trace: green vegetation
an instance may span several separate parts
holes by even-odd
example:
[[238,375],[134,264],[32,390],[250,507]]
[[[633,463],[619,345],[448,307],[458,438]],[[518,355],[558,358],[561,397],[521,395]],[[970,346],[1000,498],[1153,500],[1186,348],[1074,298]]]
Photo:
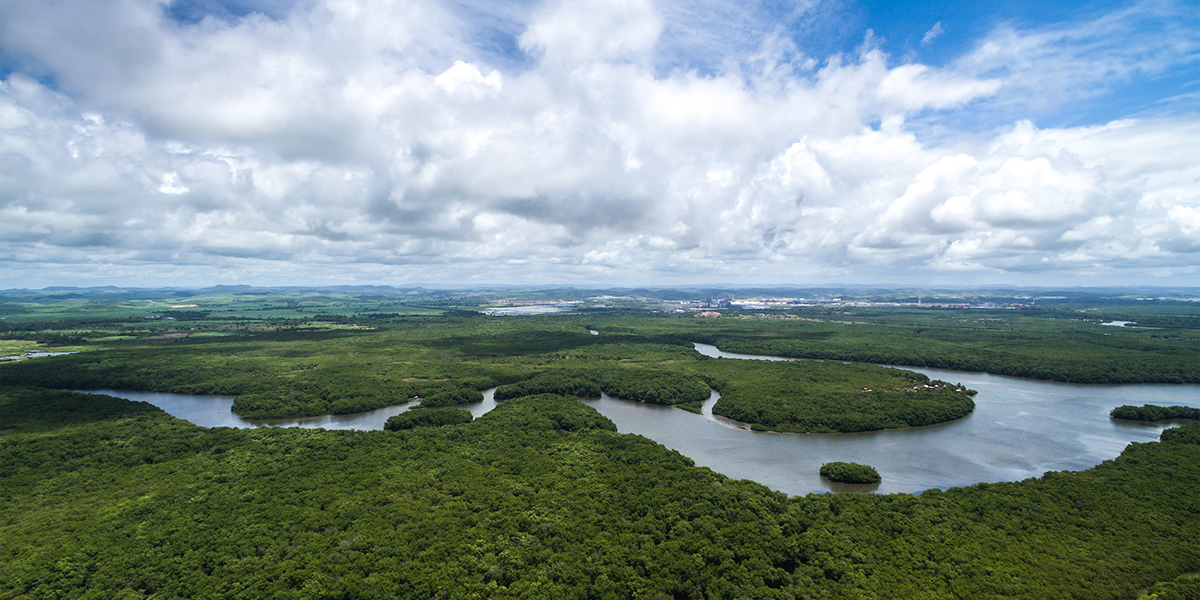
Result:
[[[778,304],[765,311],[722,308],[722,319],[691,319],[697,304],[730,297],[730,290],[508,290],[448,292],[371,287],[262,289],[243,286],[221,286],[204,290],[148,290],[76,289],[0,291],[0,340],[39,342],[46,349],[110,349],[150,344],[195,343],[235,337],[293,334],[310,339],[380,333],[385,340],[401,325],[469,317],[486,305],[508,305],[550,300],[575,300],[581,315],[551,317],[571,323],[547,338],[514,331],[506,337],[479,336],[479,329],[445,334],[442,347],[476,355],[527,355],[590,344],[573,338],[591,329],[601,332],[600,339],[614,336],[666,344],[712,343],[726,351],[821,359],[945,368],[1080,383],[1200,383],[1200,303],[1169,299],[1195,297],[1194,290],[1170,293],[1083,291],[1043,292],[1046,296],[1031,298],[1026,291],[740,290],[738,296],[808,297],[807,303]],[[914,302],[924,293],[925,306],[864,306],[872,302]],[[1136,321],[1138,328],[1099,325],[1111,321]]]
[[603,392],[601,385],[596,381],[599,377],[589,372],[570,372],[563,370],[555,373],[540,374],[530,379],[497,388],[493,396],[497,401],[545,393],[592,398],[600,397]]
[[711,359],[702,363],[722,396],[713,409],[714,414],[753,425],[759,429],[793,432],[854,432],[934,424],[965,417],[974,409],[973,392],[960,386],[934,381],[921,374],[870,365],[812,361],[778,362]]
[[430,338],[455,327],[454,319],[439,319],[414,329],[401,324],[389,331],[296,331],[200,339],[168,338],[124,343],[110,349],[2,365],[5,382],[26,383],[62,389],[119,389],[236,395],[233,411],[246,418],[277,418],[355,413],[403,403],[418,397],[457,403],[459,399],[476,398],[475,391],[522,379],[531,372],[527,367],[454,354],[424,345]]
[[9,385],[0,390],[0,500],[5,508],[0,524],[0,598],[481,598],[1054,598],[1131,599],[1145,586],[1180,586],[1179,575],[1200,570],[1200,444],[1200,423],[1164,432],[1162,443],[1132,444],[1117,458],[1082,473],[1048,473],[1042,478],[905,495],[813,495],[789,498],[749,481],[732,481],[642,437],[616,433],[608,420],[574,398],[550,395],[509,400],[471,424],[387,432],[353,432],[298,429],[204,429],[172,418],[150,406],[113,398]]
[[797,311],[795,320],[720,319],[692,326],[694,340],[713,344],[727,352],[990,372],[994,374],[1076,383],[1200,383],[1200,319],[1182,320],[1177,329],[1145,330],[1101,326],[1092,321],[1081,321],[1062,315],[1032,315],[1028,313],[968,311],[916,311],[842,310],[825,312]]
[[[694,351],[690,343],[664,328],[680,323],[679,319],[572,316],[509,318],[463,315],[391,318],[377,321],[371,330],[294,330],[209,338],[154,338],[122,342],[108,348],[65,356],[0,365],[0,374],[11,384],[66,389],[116,389],[236,395],[232,410],[244,418],[275,418],[357,413],[420,398],[423,407],[447,406],[482,400],[479,390],[497,386],[496,400],[546,393],[594,397],[604,393],[630,401],[681,406],[696,412],[714,387],[723,393],[713,412],[764,429],[783,431],[859,431],[921,425],[961,418],[974,408],[967,389],[930,381],[923,375],[868,365],[813,361],[769,363],[707,359]],[[601,323],[605,334],[593,337],[584,325]]]
[[710,389],[703,379],[694,375],[665,371],[635,370],[611,371],[602,384],[606,393],[624,399],[653,404],[671,405],[689,402],[701,402],[709,397]]
[[390,417],[384,425],[384,430],[395,431],[425,427],[437,427],[470,423],[473,419],[472,414],[467,410],[456,408],[449,408],[431,409],[418,407],[418,408]]
[[[616,426],[605,417],[573,397],[550,394],[540,394],[521,398],[515,402],[507,402],[482,416],[480,421],[490,427],[501,428],[507,430],[570,432],[598,431],[617,432]],[[689,459],[682,459],[690,463]]]
[[1138,600],[1200,600],[1200,577],[1195,574],[1186,574],[1172,581],[1157,583],[1148,589],[1145,594],[1139,595]]
[[1188,444],[1200,445],[1200,428],[1193,424],[1188,426],[1168,429],[1164,430],[1160,436],[1161,441]]
[[830,462],[822,465],[819,471],[820,475],[832,481],[841,483],[864,484],[879,483],[881,478],[877,470],[870,466],[851,462]]
[[544,393],[560,394],[582,397],[598,397],[603,393],[623,399],[652,404],[674,405],[692,402],[703,402],[710,394],[710,388],[703,378],[693,375],[661,369],[616,367],[606,369],[565,369],[539,375],[528,380],[498,388],[495,397],[499,400]]
[[[728,310],[717,320],[668,313],[696,303],[690,292],[672,291],[657,299],[635,290],[603,301],[618,310],[578,308],[584,314],[513,318],[485,317],[474,310],[500,301],[495,295],[373,288],[258,290],[233,286],[196,292],[163,290],[0,292],[0,349],[81,350],[79,354],[0,364],[0,582],[0,598],[483,598],[1134,598],[1142,588],[1162,599],[1195,597],[1195,580],[1179,576],[1200,570],[1200,424],[1165,430],[1159,443],[1130,445],[1119,457],[1088,471],[909,495],[813,495],[789,498],[752,482],[729,480],[643,437],[619,434],[611,422],[571,396],[607,395],[699,411],[711,387],[722,392],[713,412],[765,429],[784,431],[855,431],[929,424],[959,418],[972,411],[971,390],[909,372],[843,361],[920,365],[1078,382],[1200,382],[1200,318],[1194,303],[1134,301],[1097,296],[1005,310],[786,305],[766,311]],[[148,404],[62,390],[106,388],[237,395],[234,412],[249,418],[351,413],[421,399],[422,406],[388,421],[389,432],[202,428],[171,418]],[[708,359],[691,350],[693,340],[729,351],[819,359],[777,363]],[[471,423],[467,410],[437,407],[480,400],[480,390],[498,386],[499,407]],[[508,304],[563,297],[584,301],[596,291],[502,291]],[[1115,319],[1158,329],[1100,326]]]
[[0,340],[0,357],[5,357],[24,354],[25,352],[39,349],[37,342],[26,340]]
[[[953,368],[1076,382],[1200,382],[1200,333],[1194,307],[1163,304],[1090,308],[1071,305],[1010,310],[831,307],[783,307],[777,313],[727,311],[725,318],[709,319],[616,310],[536,317],[490,317],[464,309],[479,306],[481,299],[389,296],[374,290],[360,293],[306,292],[273,295],[249,289],[209,295],[111,300],[65,297],[41,305],[26,298],[2,306],[19,306],[0,326],[18,340],[62,339],[85,343],[81,354],[0,365],[5,382],[65,389],[119,389],[236,395],[233,411],[245,418],[277,418],[356,413],[421,398],[424,406],[446,406],[479,400],[479,392],[498,385],[497,400],[543,393],[594,396],[604,393],[627,400],[673,405],[697,412],[713,387],[723,394],[713,413],[765,430],[796,432],[849,432],[927,425],[965,417],[973,408],[969,390],[920,376],[841,360]],[[712,343],[727,351],[815,358],[781,365],[703,359],[690,348],[692,341]],[[1137,320],[1163,329],[1099,326],[1108,319]]]
[[476,390],[468,388],[460,388],[436,393],[421,399],[421,406],[427,408],[450,406],[462,404],[482,402],[484,399],[483,394]]
[[1129,405],[1123,405],[1112,410],[1110,416],[1117,419],[1145,421],[1156,421],[1178,419],[1200,419],[1200,409],[1183,406],[1174,406],[1166,407],[1146,404],[1140,407]]

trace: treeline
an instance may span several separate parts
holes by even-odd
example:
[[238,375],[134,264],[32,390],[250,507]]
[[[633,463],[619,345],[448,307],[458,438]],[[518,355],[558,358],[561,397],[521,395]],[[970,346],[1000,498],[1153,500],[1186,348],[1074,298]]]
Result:
[[348,315],[321,313],[313,315],[310,319],[297,319],[296,321],[312,320],[313,321],[343,324],[355,324],[363,322],[376,321],[388,321],[407,318],[412,318],[411,314],[397,313],[365,312],[358,312]]
[[[1137,331],[1117,331],[1111,335],[1062,332],[1063,324],[1047,319],[1017,319],[1003,331],[763,319],[698,319],[614,314],[499,319],[476,314],[380,320],[369,330],[261,332],[230,337],[129,340],[108,349],[0,366],[4,382],[67,389],[115,389],[235,395],[234,411],[245,418],[284,418],[360,412],[421,398],[431,407],[478,400],[478,391],[501,385],[497,399],[544,393],[591,396],[603,393],[635,401],[674,405],[698,411],[711,385],[723,393],[715,413],[763,428],[782,431],[857,431],[938,423],[966,416],[974,405],[951,385],[903,391],[908,382],[877,382],[875,372],[839,363],[845,360],[975,370],[1064,381],[1112,382],[1200,380],[1200,354],[1190,341],[1153,339]],[[808,369],[809,376],[762,377],[746,360],[731,366],[699,357],[687,340],[711,342],[728,351],[830,359],[782,369]],[[1084,324],[1095,329],[1121,329]]]
[[1200,419],[1200,409],[1183,406],[1171,406],[1167,407],[1147,404],[1140,407],[1129,405],[1123,405],[1113,409],[1110,413],[1111,418],[1130,420],[1145,421],[1156,421],[1178,419]]
[[498,387],[494,393],[494,398],[498,401],[547,393],[561,395],[591,398],[599,398],[603,392],[602,388],[593,374],[577,371],[562,370],[558,372],[539,374],[532,378],[512,384]]
[[745,338],[728,334],[710,337],[710,341],[726,352],[910,366],[966,371],[984,371],[992,374],[1073,383],[1117,384],[1122,383],[1200,383],[1200,353],[1185,343],[1153,345],[1159,340],[1097,340],[1095,335],[1030,334],[1017,332],[975,331],[960,329],[913,328],[902,332],[894,328],[861,326],[857,332],[852,328],[820,338],[780,335],[780,339]]
[[974,410],[973,391],[957,385],[931,380],[922,374],[870,365],[832,363],[812,361],[776,362],[719,359],[702,362],[704,370],[714,375],[713,381],[722,396],[713,409],[714,414],[752,425],[752,429],[791,432],[856,432],[936,424],[965,417]]
[[[994,374],[1077,383],[1200,383],[1200,331],[1194,326],[1200,319],[1191,315],[1169,323],[1177,327],[1161,330],[1103,327],[1082,318],[1053,313],[1038,316],[1036,311],[922,311],[833,307],[825,309],[790,309],[787,318],[735,318],[705,319],[650,317],[616,319],[619,326],[636,328],[640,320],[645,335],[679,336],[695,342],[712,344],[727,352],[989,372]],[[606,331],[614,325],[603,324]]]
[[[715,386],[723,395],[714,412],[759,428],[783,431],[860,431],[936,423],[963,417],[974,407],[965,390],[941,384],[931,386],[925,376],[872,366],[813,361],[770,363],[705,359],[687,347],[649,343],[623,332],[594,336],[569,330],[538,341],[539,322],[505,323],[475,318],[470,325],[405,323],[389,331],[284,333],[211,341],[164,341],[1,366],[6,383],[67,389],[116,389],[234,395],[233,411],[244,418],[276,418],[357,413],[419,399],[424,407],[440,407],[481,401],[480,390],[498,386],[496,400],[547,393],[595,398],[603,393],[626,400],[699,409]],[[527,338],[517,348],[530,349],[539,344],[537,354],[496,355],[501,338]],[[479,326],[476,340],[460,335]]]
[[433,393],[428,396],[420,398],[421,406],[427,408],[441,407],[472,403],[478,403],[484,400],[483,394],[476,389],[461,387]]
[[546,393],[584,397],[599,397],[602,393],[623,399],[651,404],[672,405],[702,401],[710,396],[710,388],[704,379],[695,375],[658,369],[633,368],[612,366],[605,368],[562,369],[557,371],[542,373],[530,379],[497,388],[494,398],[501,400]]
[[422,408],[417,408],[391,417],[385,422],[384,429],[390,431],[397,431],[422,427],[437,427],[470,423],[473,419],[473,415],[467,410],[456,408],[442,408],[438,409]]
[[453,404],[481,400],[478,391],[523,378],[527,370],[509,366],[447,361],[398,365],[378,362],[349,360],[325,352],[297,352],[297,347],[277,342],[227,341],[219,343],[184,343],[80,353],[48,360],[23,361],[2,366],[5,385],[33,385],[62,389],[119,389],[197,394],[235,395],[233,411],[244,418],[286,418],[332,414],[351,414],[404,403],[418,397],[437,403]]
[[0,436],[0,497],[7,518],[0,520],[0,598],[126,597],[249,598],[742,598],[1070,598],[1094,600],[1134,598],[1140,588],[1180,590],[1179,574],[1200,570],[1200,512],[1195,508],[1200,477],[1200,423],[1165,431],[1160,443],[1132,444],[1117,458],[1088,471],[909,495],[825,494],[789,498],[752,482],[730,480],[642,437],[615,433],[612,423],[577,400],[556,395],[513,399],[470,424],[386,432],[198,428],[143,405],[110,398],[5,385],[0,394],[5,435]]
[[870,466],[852,462],[833,462],[823,464],[818,471],[821,476],[835,482],[857,484],[865,484],[878,483],[882,480],[877,470]]

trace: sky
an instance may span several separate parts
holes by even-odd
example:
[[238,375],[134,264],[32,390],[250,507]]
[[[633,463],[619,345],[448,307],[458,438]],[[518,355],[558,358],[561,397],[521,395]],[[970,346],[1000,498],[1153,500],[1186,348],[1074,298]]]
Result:
[[1128,2],[793,0],[546,0],[7,0],[0,4],[0,288],[73,286],[342,285],[828,285],[1200,286],[1200,1],[1157,0]]

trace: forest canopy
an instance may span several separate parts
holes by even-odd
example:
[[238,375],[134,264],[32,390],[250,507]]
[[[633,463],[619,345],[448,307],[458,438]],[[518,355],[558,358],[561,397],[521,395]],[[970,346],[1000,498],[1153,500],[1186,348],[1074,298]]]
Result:
[[497,401],[544,393],[588,397],[605,394],[628,401],[677,406],[697,410],[716,388],[722,395],[712,412],[762,430],[797,432],[852,432],[925,425],[962,418],[974,410],[970,390],[943,382],[931,382],[925,375],[870,365],[825,361],[775,362],[714,360],[698,354],[688,342],[662,330],[674,321],[589,317],[587,324],[605,329],[603,334],[592,336],[581,317],[515,319],[477,315],[473,317],[418,318],[378,322],[370,329],[274,332],[221,338],[150,340],[55,358],[0,365],[5,382],[62,389],[115,389],[234,395],[233,411],[243,418],[262,419],[357,413],[418,400],[425,407],[451,406],[482,401],[481,391],[494,387]]
[[1200,514],[1195,508],[1200,470],[1200,423],[1164,432],[1162,443],[1132,444],[1117,458],[1081,473],[1051,472],[1038,479],[896,495],[813,495],[789,498],[753,482],[730,480],[640,436],[616,433],[610,421],[573,397],[547,395],[509,400],[471,424],[390,432],[201,428],[170,417],[149,405],[96,395],[5,385],[0,395],[6,433],[0,437],[0,497],[7,517],[0,523],[0,575],[8,598],[78,597],[301,598],[647,597],[770,598],[1049,597],[1103,599],[1132,598],[1140,588],[1179,589],[1178,575],[1197,570]]
[[1110,413],[1111,417],[1117,419],[1144,421],[1155,421],[1179,419],[1200,419],[1200,409],[1183,406],[1171,406],[1167,407],[1147,404],[1140,407],[1129,405],[1123,405],[1113,409]]
[[[1,292],[0,347],[23,354],[31,349],[79,352],[0,364],[0,582],[0,598],[544,598],[1134,598],[1142,588],[1173,598],[1196,587],[1182,574],[1200,571],[1200,423],[1164,430],[1158,443],[1130,444],[1118,457],[1083,472],[1049,472],[1037,478],[907,494],[828,494],[788,497],[754,482],[730,480],[648,439],[618,433],[612,422],[576,398],[602,394],[699,411],[714,389],[722,395],[713,410],[765,430],[852,431],[939,422],[971,413],[971,389],[867,362],[981,370],[1064,382],[1200,382],[1200,329],[1193,305],[1120,303],[956,310],[815,305],[746,312],[721,308],[721,318],[696,318],[630,292],[623,308],[538,317],[507,318],[482,315],[484,299],[433,292],[294,290],[269,293],[232,287],[197,296],[186,291]],[[420,401],[403,419],[434,425],[389,431],[202,428],[173,418],[147,404],[65,390],[104,388],[236,395],[234,410],[245,418],[345,413]],[[717,344],[720,350],[806,359],[783,363],[714,359],[697,354],[692,342]],[[491,387],[501,403],[478,419],[452,405],[476,402]],[[1134,321],[1153,329],[1101,326],[1107,320]]]
[[870,466],[852,462],[830,462],[822,465],[819,471],[820,475],[832,481],[841,483],[864,484],[877,483],[881,481],[881,477],[877,470]]
[[421,427],[437,427],[470,423],[473,419],[473,415],[468,411],[457,408],[442,408],[438,409],[424,408],[418,408],[391,417],[385,422],[384,429],[390,431],[396,431]]

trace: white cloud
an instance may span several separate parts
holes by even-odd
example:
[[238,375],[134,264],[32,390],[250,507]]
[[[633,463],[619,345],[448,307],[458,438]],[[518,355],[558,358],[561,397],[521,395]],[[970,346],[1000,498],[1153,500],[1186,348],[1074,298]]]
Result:
[[1200,58],[1200,28],[1195,27],[1196,7],[1192,3],[1167,0],[1146,0],[1098,17],[1069,24],[1023,30],[1008,26],[999,27],[980,41],[975,48],[954,63],[955,70],[966,76],[999,78],[1004,81],[1004,93],[997,100],[1010,106],[1039,108],[1054,107],[1098,96],[1137,77],[1148,78],[1147,85],[1153,85],[1153,79],[1182,68],[1194,68]]
[[499,91],[502,85],[502,75],[494,69],[485,77],[475,65],[458,60],[454,65],[441,74],[434,78],[434,84],[452,94],[460,92],[476,94]]
[[944,28],[939,20],[924,34],[921,40],[921,46],[928,46],[938,37],[944,32]]
[[[4,9],[0,50],[61,81],[61,93],[16,73],[0,84],[0,211],[5,282],[64,282],[89,275],[77,265],[106,264],[102,276],[131,283],[162,283],[152,272],[212,277],[231,272],[250,281],[475,281],[556,281],[604,278],[616,283],[706,280],[793,282],[824,278],[935,277],[942,273],[1065,273],[1086,267],[1090,276],[1116,282],[1146,264],[1179,277],[1197,272],[1200,166],[1189,151],[1200,134],[1195,116],[1118,121],[1086,128],[1041,128],[1023,120],[994,132],[921,140],[904,125],[908,119],[1007,99],[1033,81],[1027,70],[998,70],[987,44],[1010,56],[1057,57],[1071,35],[1087,40],[1118,25],[1108,22],[1056,32],[998,31],[962,62],[945,69],[916,64],[894,66],[872,45],[812,68],[811,59],[764,42],[761,55],[715,73],[656,70],[655,52],[677,4],[665,11],[645,1],[548,3],[530,11],[520,44],[537,58],[527,68],[503,72],[463,37],[471,29],[436,3],[329,0],[300,5],[277,20],[260,15],[188,25],[167,22],[156,1],[120,0],[107,12],[95,1],[17,2]],[[1067,83],[1088,87],[1086,57],[1071,55]]]
[[[168,194],[174,194],[176,195],[188,192],[189,188],[183,186],[178,182],[178,173],[168,173],[163,175],[161,179],[162,184],[158,189],[161,193]],[[141,223],[142,221],[138,220],[134,223]]]
[[544,53],[543,64],[562,65],[570,68],[591,62],[632,61],[644,62],[648,60],[663,26],[662,16],[649,0],[559,0],[548,3],[534,15],[520,39],[522,47],[527,51]]

